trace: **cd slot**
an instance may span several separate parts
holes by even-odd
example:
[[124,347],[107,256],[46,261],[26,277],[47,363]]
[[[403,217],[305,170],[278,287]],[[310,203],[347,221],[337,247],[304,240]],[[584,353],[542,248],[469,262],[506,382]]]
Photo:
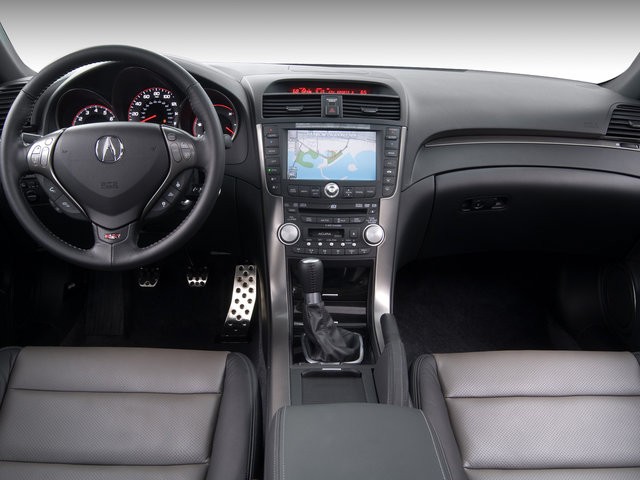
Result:
[[[337,208],[329,210],[335,212],[337,210],[342,215],[363,215],[367,214],[368,210],[367,208],[349,208],[343,209]],[[325,215],[328,213],[329,209],[323,208],[319,208],[299,207],[298,211],[300,214],[317,215]]]

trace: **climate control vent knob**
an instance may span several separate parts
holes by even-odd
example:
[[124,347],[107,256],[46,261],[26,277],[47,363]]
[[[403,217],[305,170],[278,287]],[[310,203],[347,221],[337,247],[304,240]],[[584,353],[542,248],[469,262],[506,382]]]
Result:
[[288,245],[293,245],[299,240],[300,236],[300,230],[298,226],[292,223],[287,223],[280,226],[277,233],[279,239],[283,244]]
[[364,228],[363,233],[363,238],[366,243],[371,246],[378,246],[384,241],[385,237],[385,231],[380,225],[376,224],[371,224]]

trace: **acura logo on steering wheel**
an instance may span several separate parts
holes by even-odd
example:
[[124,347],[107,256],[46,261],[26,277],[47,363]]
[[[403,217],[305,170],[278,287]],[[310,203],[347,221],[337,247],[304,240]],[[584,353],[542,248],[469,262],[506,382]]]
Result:
[[103,163],[114,163],[121,159],[124,153],[124,146],[120,138],[113,136],[103,136],[97,140],[95,151],[97,159]]

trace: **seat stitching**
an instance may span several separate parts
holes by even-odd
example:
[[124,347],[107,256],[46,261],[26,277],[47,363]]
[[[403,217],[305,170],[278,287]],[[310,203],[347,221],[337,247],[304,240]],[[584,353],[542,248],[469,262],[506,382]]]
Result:
[[[419,409],[419,413],[420,412],[424,421],[427,426],[432,442],[436,447],[434,450],[436,454],[441,472],[444,478],[451,478],[451,473],[448,464],[445,459],[445,463],[447,467],[447,473],[445,473],[440,455],[440,450],[444,450],[441,447],[437,449],[437,446],[441,446],[441,443],[438,437],[436,444],[436,438],[434,438],[434,434],[431,427],[430,423],[426,417],[423,411]],[[437,432],[436,434],[437,438]]]
[[389,345],[390,352],[389,357],[389,361],[387,365],[387,379],[391,381],[391,385],[388,384],[386,399],[386,403],[391,404],[393,403],[393,391],[394,387],[393,380],[393,367],[394,355],[393,348]]
[[[400,362],[403,363],[403,368],[401,368],[399,373],[400,377],[400,406],[404,406],[405,403],[410,404],[409,398],[406,398],[404,394],[405,392],[408,393],[408,385],[405,389],[404,384],[404,375],[406,372],[407,367],[406,362],[406,352],[404,352],[404,346],[400,340],[399,350]],[[401,361],[404,359],[404,362]]]
[[413,366],[412,375],[412,384],[414,387],[414,393],[413,391],[415,397],[416,405],[420,406],[422,402],[421,401],[420,389],[417,385],[418,381],[418,377],[417,373],[419,370],[423,362],[423,358],[421,355],[416,361]]
[[256,440],[256,436],[255,432],[257,420],[256,410],[256,406],[253,400],[255,398],[252,377],[252,371],[248,361],[243,355],[234,355],[240,358],[248,372],[247,379],[249,385],[249,389],[251,402],[251,420],[249,428],[250,440],[250,449],[246,467],[246,472],[247,478],[250,478],[252,474],[252,468],[256,446],[255,444]]
[[568,395],[517,395],[473,396],[458,396],[446,397],[447,400],[466,399],[472,400],[476,399],[480,400],[485,399],[503,399],[515,398],[513,399],[522,398],[538,398],[542,399],[549,398],[640,398],[640,393],[636,394],[615,394],[590,394]]
[[[272,475],[274,480],[277,480],[277,459],[278,455],[279,431],[279,410],[274,416],[273,423],[274,421],[274,431],[273,436],[274,434],[273,456]],[[265,460],[266,458],[266,450],[265,452]],[[267,473],[265,467],[265,475]],[[265,462],[265,466],[268,464]],[[271,435],[271,432],[268,433]]]
[[36,464],[37,465],[59,465],[63,466],[67,465],[72,466],[101,467],[169,467],[173,466],[177,467],[186,466],[195,466],[208,465],[208,459],[201,463],[191,463],[159,464],[120,464],[122,463],[114,464],[90,463],[85,463],[53,462],[50,461],[44,462],[28,460],[4,460],[0,459],[0,463]]
[[467,470],[482,471],[486,470],[507,471],[511,471],[515,472],[520,471],[538,471],[536,470],[547,471],[569,470],[573,471],[588,470],[614,470],[612,469],[621,470],[636,470],[640,469],[640,465],[635,466],[627,467],[612,466],[608,467],[547,467],[525,468],[497,468],[493,467],[489,468],[479,468],[469,467],[465,466],[464,469]]
[[282,419],[281,442],[281,476],[282,480],[285,480],[286,475],[285,468],[285,456],[284,447],[286,415],[286,408],[282,414]]
[[183,392],[139,391],[129,391],[125,390],[119,391],[94,391],[72,390],[64,390],[42,389],[32,388],[10,387],[6,390],[32,392],[55,393],[65,393],[72,394],[76,393],[81,394],[121,394],[152,395],[173,395],[178,396],[201,395],[222,395],[223,391],[217,392],[209,392],[205,391],[199,392]]

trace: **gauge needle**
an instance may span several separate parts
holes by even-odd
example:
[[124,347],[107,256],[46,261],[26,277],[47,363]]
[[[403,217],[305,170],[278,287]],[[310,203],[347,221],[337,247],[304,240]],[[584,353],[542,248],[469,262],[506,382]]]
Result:
[[141,123],[147,122],[157,117],[157,114],[155,114],[151,116],[140,121],[143,122]]
[[236,134],[235,133],[233,130],[228,127],[225,127],[226,130],[232,135]]

